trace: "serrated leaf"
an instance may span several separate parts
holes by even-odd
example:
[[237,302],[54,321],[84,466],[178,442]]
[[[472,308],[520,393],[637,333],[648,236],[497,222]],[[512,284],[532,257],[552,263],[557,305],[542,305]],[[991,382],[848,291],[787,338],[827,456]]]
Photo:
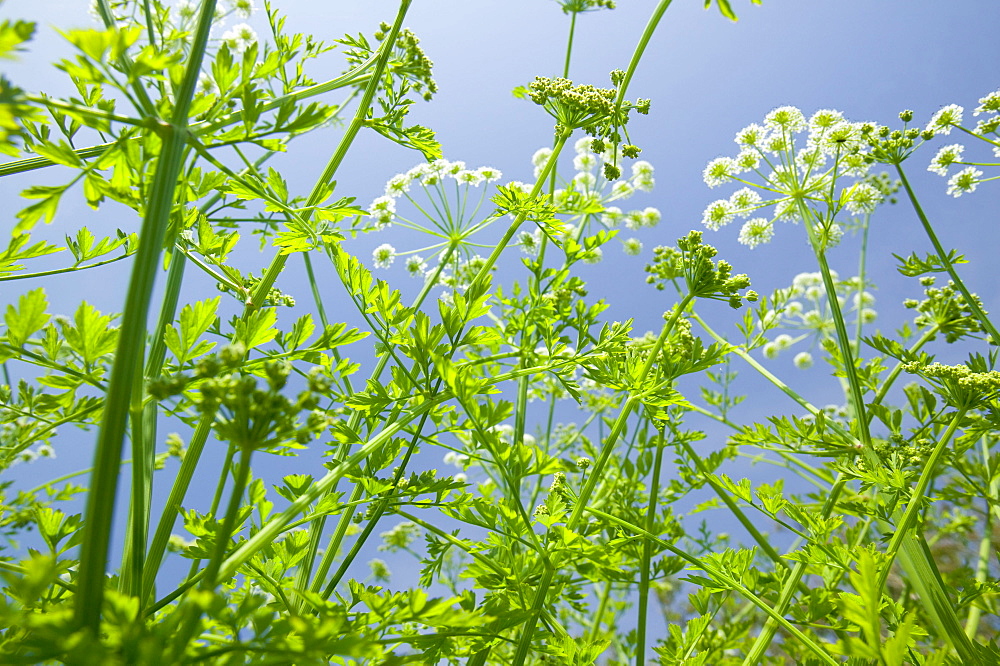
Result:
[[48,306],[47,299],[43,288],[38,288],[19,297],[17,309],[12,305],[8,305],[5,317],[5,322],[7,329],[7,342],[15,347],[22,347],[30,336],[42,329],[49,322],[49,316],[45,311]]
[[264,308],[256,311],[244,320],[236,320],[234,326],[237,341],[242,342],[248,350],[267,343],[274,339],[278,332],[275,326],[277,319],[277,314],[275,308]]
[[[192,358],[208,352],[215,344],[210,342],[198,344],[198,339],[216,322],[216,313],[222,296],[183,306],[179,319],[180,329],[170,324],[165,332],[165,341],[168,348],[181,364]],[[201,352],[196,354],[196,350]]]
[[116,346],[118,329],[111,327],[111,317],[103,314],[84,300],[79,306],[74,316],[73,324],[60,323],[65,341],[71,348],[79,354],[85,364],[90,365],[106,354],[113,352]]

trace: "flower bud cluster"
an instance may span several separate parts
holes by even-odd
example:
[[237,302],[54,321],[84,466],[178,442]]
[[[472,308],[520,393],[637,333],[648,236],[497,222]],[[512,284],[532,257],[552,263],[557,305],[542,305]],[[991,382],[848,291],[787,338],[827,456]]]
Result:
[[[319,409],[319,398],[330,390],[330,383],[316,367],[307,375],[307,386],[293,401],[282,393],[292,369],[291,363],[281,359],[271,359],[264,362],[260,372],[265,383],[262,387],[257,376],[240,373],[244,363],[245,348],[240,342],[225,346],[218,354],[205,357],[198,362],[193,378],[181,373],[162,377],[149,383],[148,392],[159,401],[190,389],[196,391],[192,396],[199,411],[204,414],[216,414],[215,431],[219,439],[234,442],[237,446],[257,449],[283,445],[305,445],[330,425],[330,417]],[[298,420],[302,411],[309,412],[304,424]]]
[[[957,291],[953,282],[949,280],[945,287],[935,287],[935,277],[925,276],[920,279],[924,287],[925,299],[921,301],[910,299],[904,300],[904,306],[918,313],[913,323],[920,328],[936,327],[938,331],[944,334],[946,342],[953,343],[968,335],[977,333],[983,330],[962,294]],[[977,296],[977,303],[981,306]]]
[[713,261],[718,251],[714,247],[703,243],[701,231],[691,231],[687,236],[678,240],[677,248],[659,247],[654,250],[654,262],[646,267],[646,272],[650,274],[646,281],[662,290],[666,281],[673,281],[682,276],[685,280],[688,292],[695,297],[726,301],[735,309],[741,307],[743,300],[754,302],[759,298],[755,291],[747,290],[741,296],[740,291],[750,286],[750,280],[746,274],[733,274],[731,264],[724,260]]

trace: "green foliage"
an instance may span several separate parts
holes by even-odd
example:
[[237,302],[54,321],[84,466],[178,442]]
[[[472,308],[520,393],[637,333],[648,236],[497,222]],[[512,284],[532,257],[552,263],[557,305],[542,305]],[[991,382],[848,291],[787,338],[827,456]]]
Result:
[[[627,71],[615,70],[606,89],[543,77],[518,91],[558,121],[555,146],[535,152],[536,183],[495,185],[499,171],[446,160],[432,130],[406,122],[412,105],[437,93],[431,62],[403,23],[409,1],[373,34],[342,37],[344,72],[317,83],[307,67],[332,47],[285,29],[286,19],[266,3],[267,39],[242,25],[209,41],[209,29],[253,10],[249,0],[218,7],[98,0],[104,28],[66,32],[74,57],[56,63],[76,92],[67,98],[25,92],[0,78],[0,150],[11,156],[0,176],[57,165],[67,181],[29,186],[0,262],[0,282],[41,281],[7,294],[0,334],[0,577],[0,662],[9,663],[128,664],[644,664],[912,664],[996,664],[1000,579],[995,558],[1000,377],[994,324],[957,272],[964,256],[941,247],[901,167],[925,142],[961,123],[960,112],[941,110],[923,132],[848,123],[836,112],[820,112],[801,166],[775,170],[761,187],[782,196],[774,219],[800,219],[819,268],[762,299],[696,230],[655,251],[646,271],[661,330],[638,335],[633,320],[609,321],[607,303],[592,297],[585,276],[625,228],[638,232],[660,220],[657,208],[623,212],[610,202],[653,187],[652,165],[636,160],[627,179],[621,166],[640,155],[625,129],[632,112],[649,113],[649,100],[625,101],[632,74],[669,0],[661,1]],[[933,253],[892,255],[924,292],[904,304],[915,313],[896,336],[868,330],[875,316],[869,276],[840,279],[828,266],[826,250],[866,225],[900,185],[932,242]],[[416,152],[420,164],[394,177],[367,210],[334,190],[349,147],[365,129]],[[85,300],[61,315],[48,278],[122,261],[136,264],[122,313],[103,313]],[[768,116],[772,136],[742,136],[740,157],[714,159],[704,176],[714,186],[760,164],[757,153],[791,155],[802,112],[784,106]],[[353,110],[322,176],[307,190],[265,161],[314,129],[336,123]],[[116,201],[144,221],[140,232],[99,234],[95,224],[66,230],[60,243],[30,239],[38,222],[69,224],[59,206],[79,194],[92,209]],[[355,238],[394,224],[427,233],[432,245],[410,252],[384,243],[372,255],[377,270],[400,258],[423,283],[415,294],[356,257]],[[787,349],[808,344],[794,362],[805,370],[820,355],[843,394],[842,403],[818,409],[766,364]],[[16,483],[17,469],[97,434],[93,468],[27,489]],[[743,422],[745,364],[792,401],[761,422]],[[709,206],[704,224],[718,229],[739,213],[771,205],[747,190]],[[0,58],[22,52],[35,26],[6,18],[0,25]],[[708,326],[706,299],[744,308],[731,339]],[[282,272],[289,260],[303,261],[313,298],[308,304]],[[979,100],[989,118],[968,133],[991,143],[1000,94]],[[936,362],[941,339],[970,348],[964,363]],[[747,245],[767,242],[773,220],[758,218],[740,236]],[[576,175],[565,180],[559,155],[576,129]],[[613,1],[558,1],[567,15],[615,7]],[[874,161],[891,164],[901,180],[860,174]],[[519,248],[526,254],[516,270],[496,271],[500,257]],[[981,180],[967,171],[951,188],[970,193]],[[774,477],[745,471],[745,460],[770,463]],[[668,623],[665,634],[654,634],[651,603]],[[946,170],[961,157],[938,155],[931,169]],[[319,283],[313,262],[324,263],[333,281]],[[715,1],[723,16],[736,19],[729,1]],[[581,411],[580,422],[559,422],[571,408]],[[634,255],[643,244],[631,237],[622,246]],[[278,477],[269,456],[286,456]],[[67,503],[87,498],[82,514]],[[839,177],[859,178],[837,191]]]

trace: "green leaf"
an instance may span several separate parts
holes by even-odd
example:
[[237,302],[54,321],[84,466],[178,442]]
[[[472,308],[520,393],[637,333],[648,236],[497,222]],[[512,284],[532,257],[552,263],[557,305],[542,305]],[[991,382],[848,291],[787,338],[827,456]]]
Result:
[[18,308],[8,305],[5,317],[5,322],[7,329],[7,340],[10,345],[17,347],[23,346],[30,336],[42,329],[49,322],[49,316],[45,311],[48,305],[44,289],[39,288],[22,295],[18,300]]
[[254,312],[244,320],[236,320],[234,326],[237,341],[242,342],[248,350],[267,343],[274,339],[278,332],[275,326],[277,319],[277,314],[275,308],[265,308]]
[[84,301],[79,306],[74,316],[74,324],[60,323],[66,343],[79,354],[85,364],[90,365],[105,355],[111,353],[115,350],[118,334],[118,328],[111,328],[111,317],[102,315],[98,310]]
[[216,313],[222,296],[217,297],[200,301],[192,305],[187,305],[182,309],[179,320],[180,328],[169,325],[165,333],[165,342],[168,348],[175,356],[180,365],[197,356],[191,352],[197,347],[198,355],[206,353],[214,347],[214,343],[198,344],[198,340],[215,322],[217,318]]
[[0,58],[9,59],[13,59],[12,54],[23,50],[22,44],[32,39],[36,25],[35,23],[20,20],[16,21],[4,20],[0,25]]
[[83,166],[83,162],[76,154],[72,147],[60,140],[58,144],[50,142],[40,142],[33,145],[32,148],[38,154],[49,159],[54,163],[73,168],[79,168]]

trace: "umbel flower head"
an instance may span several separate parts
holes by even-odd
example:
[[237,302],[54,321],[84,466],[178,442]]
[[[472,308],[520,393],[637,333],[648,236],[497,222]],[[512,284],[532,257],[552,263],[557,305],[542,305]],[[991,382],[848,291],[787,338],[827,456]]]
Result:
[[760,124],[754,123],[740,130],[734,139],[740,151],[734,156],[723,156],[710,161],[703,172],[703,181],[712,188],[731,183],[743,186],[728,197],[711,202],[704,210],[701,224],[715,231],[740,218],[745,220],[738,241],[752,249],[773,239],[775,222],[806,222],[811,240],[823,249],[836,245],[843,233],[844,219],[869,215],[884,198],[884,193],[872,183],[862,180],[869,170],[868,145],[865,139],[866,124],[846,121],[839,111],[827,109],[817,111],[809,119],[795,106],[783,106],[770,111]]

